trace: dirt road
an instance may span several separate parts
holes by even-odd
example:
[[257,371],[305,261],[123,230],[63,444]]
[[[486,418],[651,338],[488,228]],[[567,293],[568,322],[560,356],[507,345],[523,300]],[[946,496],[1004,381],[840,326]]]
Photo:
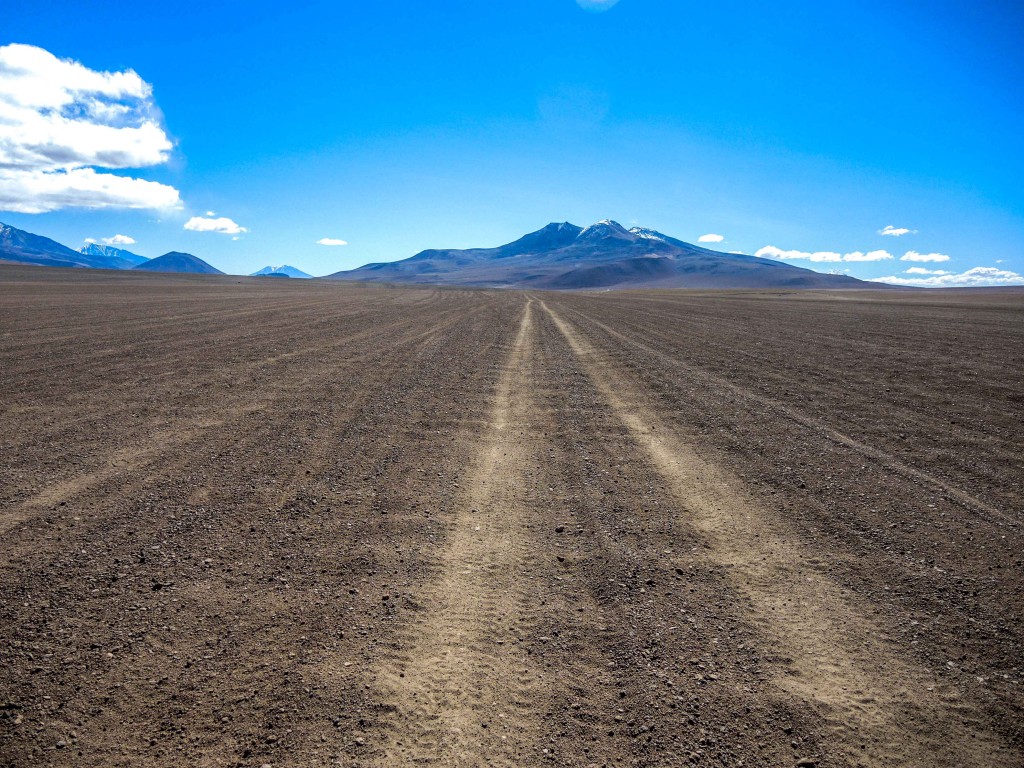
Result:
[[0,765],[152,766],[817,765],[1018,766],[1024,761],[1022,637],[1024,293],[884,294],[559,294],[355,287],[297,281],[123,275],[0,267],[0,569]]

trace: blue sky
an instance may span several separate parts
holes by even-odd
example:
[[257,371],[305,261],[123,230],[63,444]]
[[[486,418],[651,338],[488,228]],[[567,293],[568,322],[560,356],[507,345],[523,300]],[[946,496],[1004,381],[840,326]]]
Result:
[[[126,73],[105,103],[128,105],[124,117],[80,107],[79,123],[59,128],[76,165],[25,152],[0,167],[0,221],[75,245],[125,234],[143,256],[184,249],[233,274],[285,262],[315,274],[408,256],[427,247],[492,246],[557,220],[583,225],[605,218],[651,227],[692,242],[712,233],[724,238],[712,247],[784,258],[818,270],[946,284],[1014,281],[1024,270],[1024,155],[1019,144],[1024,131],[1024,11],[1018,2],[726,2],[556,0],[419,2],[218,3],[190,13],[174,5],[58,2],[27,4],[5,18],[0,42],[33,46],[96,73]],[[88,146],[88,121],[131,130],[135,144],[118,154]],[[22,77],[78,77],[36,61]],[[111,174],[147,181],[109,188],[90,174]],[[910,230],[899,236],[879,234],[887,227]],[[326,237],[348,245],[318,245]],[[47,113],[41,96],[32,108]]]

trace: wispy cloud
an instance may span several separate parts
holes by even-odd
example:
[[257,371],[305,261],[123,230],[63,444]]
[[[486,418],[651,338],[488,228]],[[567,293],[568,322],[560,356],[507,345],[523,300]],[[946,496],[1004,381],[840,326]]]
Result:
[[904,271],[904,274],[927,275],[945,275],[952,274],[948,271],[944,270],[933,270],[921,267],[911,267]]
[[885,260],[891,260],[895,256],[884,250],[876,250],[865,253],[857,252],[852,252],[844,255],[843,260],[850,262],[871,262]]
[[944,254],[936,253],[922,254],[915,251],[907,251],[901,258],[902,261],[920,262],[945,262],[950,260],[950,256]]
[[58,58],[44,49],[32,45],[12,44],[0,47],[0,209],[37,214],[66,208],[172,208],[180,206],[180,193],[173,187],[141,179],[96,172],[96,168],[121,170],[151,166],[167,162],[173,145],[159,122],[151,86],[132,70],[117,72],[94,71],[77,62]]
[[894,259],[893,255],[883,250],[878,250],[865,253],[857,251],[844,254],[836,252],[806,252],[795,250],[785,250],[769,245],[758,250],[754,255],[758,257],[780,260],[807,260],[813,262],[867,262]]
[[247,228],[241,226],[228,217],[209,218],[201,217],[193,217],[184,224],[184,229],[199,232],[212,232],[235,235],[242,233],[247,232]]
[[602,12],[608,10],[619,2],[619,0],[576,0],[579,6],[587,10],[595,12]]
[[102,238],[102,243],[109,245],[128,245],[135,244],[136,240],[130,236],[119,234],[115,234],[114,236]]
[[327,246],[343,246],[348,245],[347,241],[339,239],[333,238],[328,238],[324,237],[317,241],[317,244]]
[[877,230],[879,235],[887,236],[900,237],[909,234],[915,234],[919,231],[906,228],[897,228],[892,225],[888,225],[881,230]]
[[724,241],[724,236],[717,234],[710,233],[701,236],[698,238],[698,242],[703,243],[720,243]]
[[959,274],[945,273],[909,278],[894,276],[875,278],[874,281],[889,284],[922,287],[974,287],[1024,285],[1024,276],[1014,272],[993,267],[976,267]]

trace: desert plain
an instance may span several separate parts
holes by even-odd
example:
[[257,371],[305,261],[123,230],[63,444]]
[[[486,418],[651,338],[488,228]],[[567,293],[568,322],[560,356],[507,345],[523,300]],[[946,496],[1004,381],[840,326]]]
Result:
[[121,273],[0,266],[0,766],[1019,766],[1024,764],[1024,294],[1021,290],[559,293],[371,286],[295,280]]

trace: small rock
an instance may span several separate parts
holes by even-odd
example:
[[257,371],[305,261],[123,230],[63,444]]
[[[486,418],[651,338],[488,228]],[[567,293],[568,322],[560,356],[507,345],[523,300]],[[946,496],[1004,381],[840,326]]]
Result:
[[558,533],[563,533],[565,529],[565,526],[561,525],[557,526],[556,525],[555,532]]
[[816,761],[811,758],[805,757],[798,760],[796,764],[796,768],[816,768]]

